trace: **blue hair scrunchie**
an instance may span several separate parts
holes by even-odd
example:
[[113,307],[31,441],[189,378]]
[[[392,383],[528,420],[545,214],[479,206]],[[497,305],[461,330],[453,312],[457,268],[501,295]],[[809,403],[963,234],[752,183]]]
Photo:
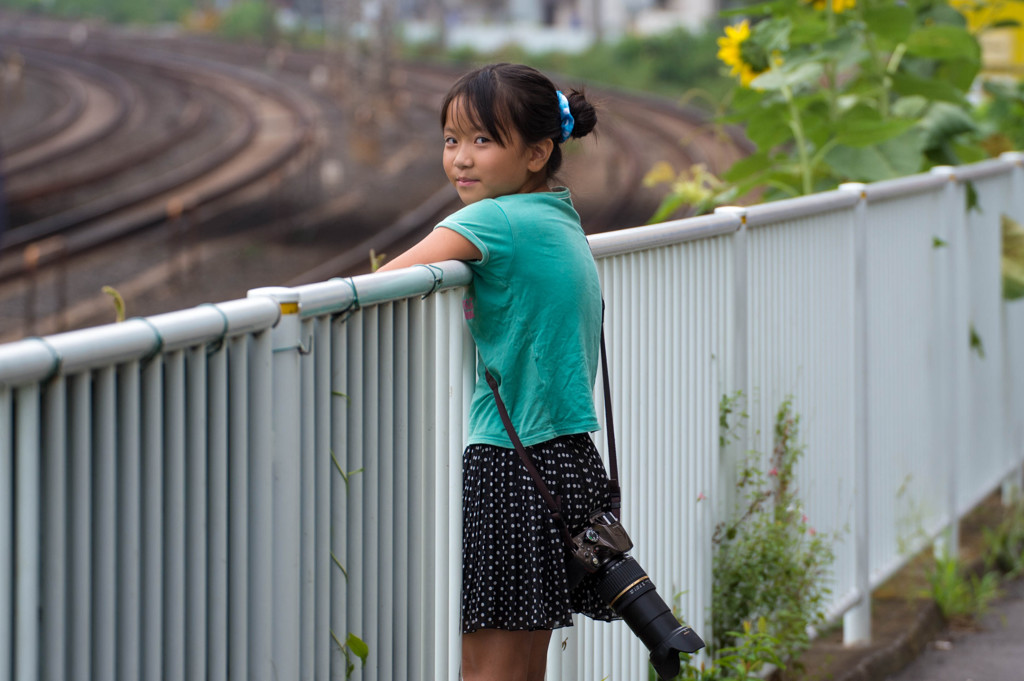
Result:
[[570,112],[569,102],[565,96],[561,91],[556,90],[560,112],[560,118],[562,134],[560,139],[560,143],[566,141],[570,136],[574,127],[574,119]]

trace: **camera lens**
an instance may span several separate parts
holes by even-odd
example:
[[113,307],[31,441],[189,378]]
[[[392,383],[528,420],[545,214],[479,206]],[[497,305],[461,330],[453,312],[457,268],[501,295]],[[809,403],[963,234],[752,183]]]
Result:
[[672,679],[678,675],[680,664],[679,653],[694,653],[704,646],[704,641],[691,629],[680,624],[657,592],[655,586],[641,566],[627,553],[609,561],[599,573],[598,590],[601,596],[623,619],[651,652],[651,662],[661,679]]

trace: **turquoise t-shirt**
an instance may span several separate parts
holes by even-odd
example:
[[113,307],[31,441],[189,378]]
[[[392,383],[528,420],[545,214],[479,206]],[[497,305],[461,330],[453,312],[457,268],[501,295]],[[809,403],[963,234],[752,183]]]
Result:
[[478,350],[478,375],[471,405],[468,444],[487,444],[512,448],[484,374],[485,366],[499,383],[501,396],[524,447],[534,445],[564,435],[596,431],[599,426],[594,409],[593,390],[597,368],[602,311],[600,284],[594,260],[567,189],[559,187],[555,191],[507,195],[470,204],[437,224],[467,237],[481,252],[481,260],[468,263],[474,275],[464,300],[464,314]]

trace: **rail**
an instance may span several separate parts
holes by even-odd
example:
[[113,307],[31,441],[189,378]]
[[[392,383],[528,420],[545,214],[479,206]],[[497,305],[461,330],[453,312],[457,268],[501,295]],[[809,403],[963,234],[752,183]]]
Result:
[[[471,278],[466,265],[452,262],[290,288],[256,289],[240,300],[0,346],[0,679],[343,679],[351,662],[359,679],[458,679],[460,571],[460,457],[474,372],[474,350],[461,317],[461,289]],[[748,449],[769,450],[774,411],[789,396],[800,416],[806,453],[798,474],[805,511],[817,529],[838,536],[830,609],[852,643],[870,637],[870,591],[907,560],[906,540],[919,547],[939,536],[996,486],[1021,480],[1024,457],[1024,305],[1001,300],[1000,216],[1024,219],[1024,156],[1010,153],[998,160],[742,209],[591,237],[609,309],[606,323],[624,488],[624,513],[640,563],[700,633],[710,635],[711,532],[731,506],[731,481],[738,457]],[[584,622],[558,633],[548,661],[553,679],[646,678],[646,652],[624,625]],[[719,400],[740,390],[751,416],[740,443],[719,448]],[[344,646],[351,633],[370,648],[366,668]],[[920,533],[907,537],[906,523],[920,523]],[[968,208],[968,182],[978,207]]]

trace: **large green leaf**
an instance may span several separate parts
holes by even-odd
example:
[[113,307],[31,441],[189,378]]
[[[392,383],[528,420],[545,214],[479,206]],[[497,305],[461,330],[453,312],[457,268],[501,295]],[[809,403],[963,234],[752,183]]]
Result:
[[915,31],[908,36],[906,43],[908,54],[932,59],[945,60],[962,58],[967,59],[980,60],[980,47],[976,38],[964,29],[949,25],[928,25]]
[[831,118],[828,102],[822,96],[820,92],[816,92],[807,98],[800,98],[798,105],[800,109],[803,129],[805,139],[815,148],[819,148],[827,143],[835,136],[835,126]]
[[953,59],[942,62],[936,70],[935,77],[950,83],[960,90],[965,92],[970,88],[981,68],[981,61],[972,59]]
[[865,37],[862,30],[844,30],[838,36],[822,45],[819,53],[821,57],[832,60],[836,63],[837,69],[841,72],[845,72],[856,67],[870,57],[872,53],[865,44]]
[[879,112],[874,108],[864,104],[860,104],[851,108],[843,113],[837,125],[839,131],[834,140],[837,144],[858,147],[867,146],[880,143],[900,135],[914,125],[914,121],[897,119],[884,120]]
[[912,9],[904,5],[893,4],[865,8],[863,16],[869,30],[881,37],[894,43],[904,42],[910,34],[914,21],[914,13]]
[[963,133],[977,131],[977,126],[969,113],[958,107],[945,102],[934,102],[919,122],[920,127],[926,132],[925,149],[931,149],[936,148],[945,143],[952,142],[954,137]]
[[1001,221],[1002,241],[1002,267],[1003,297],[1009,300],[1024,298],[1024,227],[1008,216],[1004,214]]
[[786,87],[793,89],[806,85],[816,85],[820,80],[823,73],[822,65],[817,62],[806,62],[795,66],[784,64],[768,71],[755,78],[751,84],[752,88],[762,90],[780,90]]
[[829,26],[826,14],[822,12],[802,17],[793,27],[789,37],[793,45],[819,44],[825,42],[835,33]]
[[909,175],[919,171],[922,164],[922,154],[924,147],[925,131],[915,126],[898,136],[881,143],[865,147],[837,146],[826,154],[825,161],[841,179],[853,181],[875,181]]
[[843,126],[835,139],[836,144],[854,147],[865,147],[884,142],[902,135],[914,125],[914,121],[899,119],[868,121],[862,121]]
[[778,104],[755,113],[746,123],[745,131],[748,138],[760,148],[767,150],[792,139],[792,132],[788,124],[788,116],[785,105]]
[[905,96],[918,95],[930,100],[937,100],[950,102],[961,105],[965,105],[966,101],[961,90],[952,84],[932,78],[925,78],[900,71],[892,76],[893,90],[899,94]]
[[923,116],[931,104],[930,100],[919,95],[911,95],[897,99],[890,105],[890,110],[893,115],[900,118],[914,119],[915,120]]
[[776,0],[773,2],[766,2],[748,5],[732,9],[722,9],[718,14],[723,17],[739,17],[746,18],[764,15],[774,15],[783,12],[792,6],[791,0]]
[[991,157],[983,147],[979,146],[976,142],[968,143],[952,142],[951,147],[953,152],[962,164],[979,162],[987,159]]
[[729,182],[737,182],[765,170],[773,165],[776,159],[772,156],[765,152],[758,152],[737,161],[723,174],[723,179]]
[[775,51],[785,51],[789,49],[790,35],[793,24],[789,18],[782,18],[769,21],[761,21],[754,25],[751,32],[751,40],[757,43],[766,50],[769,54]]

